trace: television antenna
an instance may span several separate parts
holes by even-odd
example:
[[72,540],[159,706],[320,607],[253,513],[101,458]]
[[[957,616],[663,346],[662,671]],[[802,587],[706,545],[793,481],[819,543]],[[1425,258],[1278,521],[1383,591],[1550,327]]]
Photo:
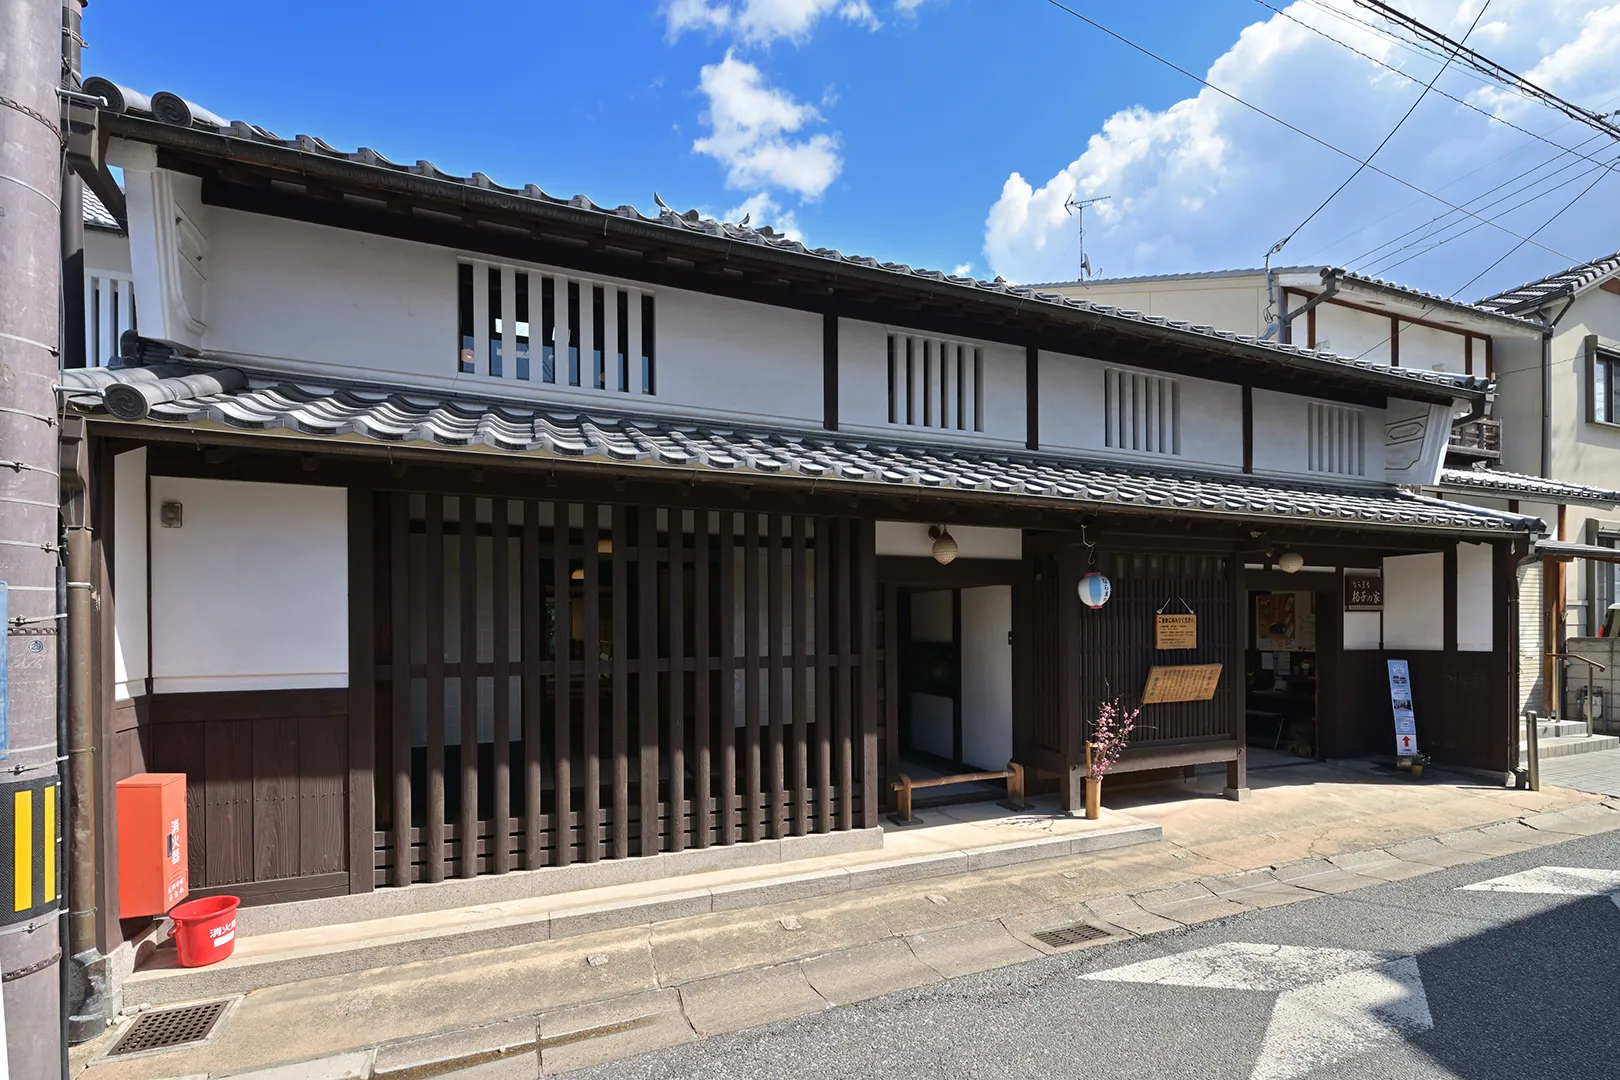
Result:
[[1082,281],[1092,276],[1093,271],[1089,258],[1085,253],[1084,242],[1085,233],[1083,211],[1088,207],[1111,198],[1109,195],[1078,200],[1071,194],[1066,199],[1063,205],[1067,213],[1077,218],[1079,246],[1081,263],[1081,273],[1080,277]]

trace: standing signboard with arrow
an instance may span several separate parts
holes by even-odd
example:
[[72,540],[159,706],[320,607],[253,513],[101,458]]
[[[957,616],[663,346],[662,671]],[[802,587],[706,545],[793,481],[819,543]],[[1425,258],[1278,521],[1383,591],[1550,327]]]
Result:
[[1418,752],[1417,738],[1408,664],[1405,659],[1391,659],[1387,661],[1396,740],[1397,756],[1403,758],[1415,756]]

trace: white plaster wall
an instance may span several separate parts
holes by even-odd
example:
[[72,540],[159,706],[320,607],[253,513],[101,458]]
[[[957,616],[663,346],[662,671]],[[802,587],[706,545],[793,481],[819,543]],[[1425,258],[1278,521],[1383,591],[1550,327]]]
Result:
[[1457,573],[1456,610],[1459,651],[1490,652],[1494,647],[1494,588],[1492,547],[1487,544],[1459,543],[1457,547]]
[[1012,717],[1012,649],[1009,636],[1012,628],[1012,589],[1009,585],[962,589],[962,631],[963,759],[968,765],[987,770],[1004,769],[1013,752]]
[[[1315,342],[1318,349],[1351,358],[1359,357],[1372,362],[1388,363],[1390,359],[1390,322],[1387,316],[1373,314],[1335,304],[1329,301],[1315,308]],[[1294,344],[1306,345],[1308,335],[1307,316],[1294,319],[1291,330]],[[1307,302],[1294,295],[1289,301],[1290,307],[1296,310]]]
[[[965,526],[950,526],[950,535],[958,542],[960,558],[1017,560],[1022,558],[1022,530]],[[929,525],[904,522],[878,521],[876,525],[875,538],[876,555],[930,558],[933,542],[928,535]]]
[[1389,557],[1383,560],[1383,637],[1385,649],[1438,650],[1444,648],[1444,555],[1438,552]]
[[567,406],[784,418],[819,426],[822,408],[822,316],[670,288],[655,288],[657,395],[650,396],[565,387],[458,372],[456,250],[216,208],[211,208],[212,252],[206,349],[274,369],[364,381],[386,381],[466,394],[561,403]]
[[1384,410],[1361,407],[1364,418],[1363,434],[1365,471],[1362,477],[1334,477],[1309,472],[1309,405],[1313,399],[1255,388],[1253,392],[1254,468],[1256,473],[1286,474],[1321,476],[1328,479],[1378,481],[1384,480]]
[[1242,396],[1239,385],[1173,375],[1179,382],[1179,403],[1181,454],[1176,456],[1112,450],[1105,445],[1105,371],[1110,365],[1094,359],[1044,351],[1040,353],[1039,387],[1042,406],[1039,418],[1041,445],[1096,454],[1116,454],[1133,460],[1180,461],[1239,468],[1243,465]]
[[1219,278],[1207,278],[1184,282],[1096,281],[1069,283],[1054,287],[1042,286],[1041,290],[1199,325],[1207,325],[1254,336],[1263,335],[1266,294],[1264,274]]
[[[1456,374],[1467,374],[1466,338],[1462,335],[1428,327],[1402,323],[1400,332],[1399,363],[1400,367],[1444,371]],[[1485,347],[1481,341],[1476,348],[1475,366],[1478,373],[1484,375]]]
[[93,272],[98,270],[124,274],[131,273],[129,241],[126,236],[98,229],[86,229],[84,234],[85,244],[85,265],[88,271]]
[[[888,423],[889,390],[887,340],[889,333],[925,335],[915,329],[841,318],[838,322],[839,376],[839,429],[913,433],[932,439],[943,438],[1024,443],[1027,435],[1024,349],[997,343],[950,338],[983,349],[983,432],[967,432]],[[817,380],[814,393],[819,415],[820,393],[820,327],[814,339],[817,355],[814,368]]]
[[[340,488],[164,477],[151,478],[151,553],[154,692],[180,692],[346,686],[348,679],[346,489]],[[156,524],[162,502],[180,501],[184,525],[165,529]]]
[[122,700],[145,694],[149,668],[148,602],[149,594],[147,559],[148,539],[146,488],[147,449],[143,447],[117,455],[114,459],[113,562],[115,627],[114,634],[115,699]]
[[[914,747],[947,759],[954,757],[954,704],[951,698],[938,695],[913,692],[911,696],[912,720],[912,743]],[[952,592],[947,590],[911,593],[911,637],[914,641],[947,643],[952,641]]]

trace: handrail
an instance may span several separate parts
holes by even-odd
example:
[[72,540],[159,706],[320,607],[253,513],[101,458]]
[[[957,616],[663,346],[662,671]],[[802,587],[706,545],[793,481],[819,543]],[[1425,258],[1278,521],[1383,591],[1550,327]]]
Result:
[[1588,665],[1597,671],[1602,672],[1607,670],[1605,665],[1576,654],[1549,653],[1548,656],[1555,659],[1561,659],[1578,661]]
[[1025,769],[1017,763],[1009,762],[1006,770],[973,772],[920,779],[914,779],[903,773],[890,785],[897,794],[896,812],[889,818],[896,823],[904,825],[917,823],[912,813],[913,805],[913,794],[914,789],[947,786],[958,783],[977,782],[1005,779],[1007,783],[1007,799],[1000,804],[1020,811],[1026,808],[1025,791]]
[[[1546,654],[1555,659],[1574,660],[1588,665],[1588,682],[1584,707],[1586,734],[1589,738],[1593,733],[1592,713],[1593,709],[1593,679],[1595,672],[1603,672],[1607,670],[1605,666],[1585,657],[1573,654],[1555,653]],[[1605,729],[1608,729],[1608,720],[1605,716]],[[1555,713],[1557,706],[1563,703],[1555,703]]]

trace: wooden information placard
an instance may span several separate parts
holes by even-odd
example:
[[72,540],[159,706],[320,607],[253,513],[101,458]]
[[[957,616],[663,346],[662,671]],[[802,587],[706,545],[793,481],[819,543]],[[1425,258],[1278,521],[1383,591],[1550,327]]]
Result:
[[1154,666],[1150,670],[1142,698],[1143,704],[1211,700],[1214,695],[1222,669],[1222,664],[1202,665]]
[[1155,626],[1156,634],[1156,650],[1184,649],[1192,649],[1197,647],[1196,614],[1160,614],[1156,616]]
[[1355,570],[1345,569],[1344,574],[1344,611],[1380,611],[1383,607],[1383,585],[1381,571]]

